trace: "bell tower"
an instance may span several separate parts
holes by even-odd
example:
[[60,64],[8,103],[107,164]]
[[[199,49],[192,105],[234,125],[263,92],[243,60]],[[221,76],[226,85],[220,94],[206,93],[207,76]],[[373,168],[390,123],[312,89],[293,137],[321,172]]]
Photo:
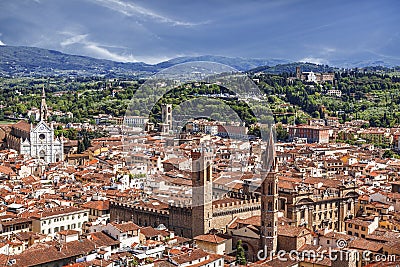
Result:
[[301,70],[300,66],[297,66],[296,69],[296,79],[302,80],[301,79]]
[[46,102],[45,89],[43,84],[42,92],[42,96],[40,110],[40,121],[47,121],[48,116],[49,114]]
[[163,104],[162,107],[162,123],[164,124],[168,124],[169,131],[170,130],[172,130],[172,104]]
[[191,175],[192,183],[192,237],[208,233],[212,228],[212,170],[213,150],[209,147],[207,147],[203,144],[202,146],[191,151],[192,163],[192,171]]
[[273,131],[271,131],[269,135],[269,140],[262,157],[262,164],[261,177],[263,180],[261,186],[261,213],[260,250],[264,250],[264,253],[269,253],[265,257],[277,250],[277,243],[278,209],[278,182],[277,173],[276,154],[274,144],[274,140]]

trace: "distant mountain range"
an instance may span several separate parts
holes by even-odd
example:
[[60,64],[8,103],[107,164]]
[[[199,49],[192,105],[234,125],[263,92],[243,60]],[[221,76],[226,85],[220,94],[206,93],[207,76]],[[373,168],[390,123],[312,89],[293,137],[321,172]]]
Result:
[[229,57],[218,56],[204,55],[206,56],[186,57],[180,57],[176,58],[163,62],[157,64],[156,66],[163,68],[170,67],[174,65],[188,62],[199,61],[210,61],[215,62],[229,66],[240,71],[247,71],[256,68],[260,66],[275,66],[275,65],[288,63],[291,61],[280,59],[257,59],[245,58],[233,57],[235,58]]
[[84,75],[88,76],[97,75],[103,75],[116,76],[125,75],[138,76],[151,73],[158,71],[158,67],[143,63],[124,63],[76,55],[65,54],[58,51],[32,47],[0,46],[0,76],[32,76],[55,75]]
[[[0,46],[0,76],[6,77],[21,76],[69,76],[73,75],[80,76],[86,76],[101,75],[107,77],[146,77],[159,71],[177,64],[196,61],[212,61],[230,66],[240,71],[263,72],[273,73],[294,72],[297,65],[301,65],[303,71],[334,71],[335,68],[324,65],[297,63],[292,63],[288,60],[280,59],[258,59],[236,58],[217,56],[179,57],[153,65],[140,62],[128,63],[117,62],[109,60],[99,59],[84,56],[65,54],[58,51],[32,47]],[[350,67],[361,67],[371,65],[388,65],[383,62],[364,62],[358,62],[354,63],[346,62],[340,65]]]

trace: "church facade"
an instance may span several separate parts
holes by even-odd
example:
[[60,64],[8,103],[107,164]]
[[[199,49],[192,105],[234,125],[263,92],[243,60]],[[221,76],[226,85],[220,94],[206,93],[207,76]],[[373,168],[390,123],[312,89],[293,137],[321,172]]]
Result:
[[25,121],[21,121],[11,126],[10,130],[6,135],[6,142],[8,147],[17,151],[21,154],[25,154],[35,158],[41,159],[48,163],[54,163],[63,160],[64,155],[63,148],[63,144],[61,139],[54,136],[54,130],[52,124],[49,125],[46,121],[49,114],[45,99],[45,92],[43,87],[42,95],[42,99],[40,111],[40,122],[35,126]]

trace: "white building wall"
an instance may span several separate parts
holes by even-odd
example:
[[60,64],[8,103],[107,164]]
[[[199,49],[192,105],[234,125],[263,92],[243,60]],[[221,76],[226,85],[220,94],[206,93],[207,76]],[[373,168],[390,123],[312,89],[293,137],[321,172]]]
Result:
[[32,222],[33,227],[33,231],[44,234],[54,237],[58,231],[65,230],[75,230],[82,234],[82,227],[84,223],[88,221],[89,210],[83,210],[76,212],[70,213],[66,213],[38,219],[34,219],[33,224]]

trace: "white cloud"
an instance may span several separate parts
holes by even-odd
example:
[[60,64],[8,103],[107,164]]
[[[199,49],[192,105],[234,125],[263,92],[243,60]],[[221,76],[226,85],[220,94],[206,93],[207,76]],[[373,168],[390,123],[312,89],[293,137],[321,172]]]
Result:
[[327,54],[328,53],[332,53],[337,51],[336,48],[332,47],[324,47],[323,50],[323,52]]
[[322,58],[310,57],[305,57],[305,58],[298,60],[301,62],[305,62],[317,64],[329,64],[328,60]]
[[114,53],[99,45],[94,43],[89,43],[84,46],[84,48],[92,53],[94,56],[111,60],[121,62],[137,62],[137,60],[132,56],[134,55],[121,55]]
[[160,22],[171,24],[175,26],[194,26],[199,25],[205,23],[195,23],[176,20],[162,15],[155,12],[149,9],[144,8],[136,4],[132,3],[128,3],[121,0],[93,0],[97,3],[105,7],[118,12],[127,16],[132,16],[136,15],[150,18]]
[[82,45],[83,49],[85,49],[88,53],[91,56],[104,59],[107,59],[120,62],[137,62],[133,55],[121,55],[110,51],[105,47],[116,47],[114,46],[110,46],[104,45],[88,40],[89,34],[76,34],[72,32],[60,32],[61,34],[69,36],[68,38],[60,42],[60,46],[64,47],[76,44]]
[[79,35],[75,35],[71,37],[66,39],[59,44],[62,46],[66,46],[78,43],[80,43],[84,42],[86,38],[89,35],[85,34],[81,34]]
[[163,62],[169,60],[173,58],[175,58],[175,55],[174,57],[158,56],[160,57],[154,56],[140,56],[136,57],[136,59],[141,62],[144,62],[148,64],[155,64]]
[[7,44],[3,43],[0,39],[0,46],[5,46]]

